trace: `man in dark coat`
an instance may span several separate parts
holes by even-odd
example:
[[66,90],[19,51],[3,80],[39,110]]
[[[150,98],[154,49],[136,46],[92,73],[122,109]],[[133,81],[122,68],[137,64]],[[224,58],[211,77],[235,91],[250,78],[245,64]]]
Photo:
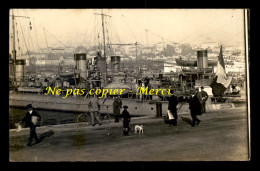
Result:
[[30,135],[28,140],[28,144],[26,145],[30,146],[33,145],[31,144],[33,139],[35,139],[36,144],[40,142],[40,141],[37,136],[36,131],[36,126],[39,126],[39,124],[38,124],[41,120],[41,116],[34,110],[33,109],[31,104],[30,104],[25,107],[29,110],[28,111],[25,116],[20,123],[24,123],[25,121],[25,128],[28,127],[30,127]]
[[197,115],[201,115],[201,104],[197,94],[198,92],[198,90],[195,91],[195,95],[193,95],[193,98],[192,96],[189,104],[189,107],[192,119],[192,127],[196,126],[194,125],[197,124],[197,125],[202,121],[198,119],[197,116]]
[[122,113],[123,123],[123,135],[127,136],[130,130],[129,124],[131,120],[131,117],[128,111],[127,110],[128,106],[123,106],[124,109]]
[[170,125],[177,126],[177,121],[178,117],[177,112],[177,108],[178,100],[176,96],[174,96],[173,91],[174,90],[170,90],[171,95],[168,97],[167,98],[168,102],[169,100],[168,106],[168,110],[170,110],[173,115],[174,119],[172,121],[171,119]]
[[206,109],[205,105],[206,107],[206,102],[208,98],[208,95],[206,91],[204,91],[204,87],[202,85],[201,90],[201,92],[200,93],[202,98],[202,102],[201,106],[202,110],[202,113],[206,113]]
[[113,113],[115,118],[115,122],[119,122],[120,109],[122,106],[122,102],[118,95],[117,95],[114,100],[113,105]]

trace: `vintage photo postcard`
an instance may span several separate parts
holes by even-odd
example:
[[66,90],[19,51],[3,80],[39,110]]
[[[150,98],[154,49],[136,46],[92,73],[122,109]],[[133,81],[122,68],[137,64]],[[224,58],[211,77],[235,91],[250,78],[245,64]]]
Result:
[[86,162],[185,161],[250,161],[251,155],[249,60],[249,9],[27,9],[11,9],[9,11],[9,162]]

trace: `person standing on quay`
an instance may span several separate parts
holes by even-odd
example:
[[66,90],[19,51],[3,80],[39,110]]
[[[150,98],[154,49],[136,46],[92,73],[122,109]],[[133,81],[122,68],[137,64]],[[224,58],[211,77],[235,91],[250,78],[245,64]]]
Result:
[[170,125],[175,126],[177,126],[177,121],[178,117],[177,112],[177,107],[178,101],[177,97],[173,94],[173,90],[170,90],[171,95],[168,97],[167,98],[168,102],[169,100],[168,106],[168,110],[170,110],[174,118],[175,119],[170,120]]
[[18,123],[24,123],[25,121],[25,128],[28,127],[30,127],[30,134],[27,145],[29,146],[33,145],[31,144],[33,139],[35,139],[35,144],[40,143],[40,139],[39,141],[37,134],[36,133],[36,126],[39,126],[39,124],[38,124],[41,120],[41,116],[34,110],[33,109],[32,105],[30,104],[26,106],[26,107],[28,111],[23,119]]
[[196,123],[197,125],[202,121],[198,119],[197,116],[197,115],[201,115],[201,105],[198,95],[198,89],[196,89],[194,96],[193,94],[189,103],[189,107],[192,119],[192,121],[191,126],[194,127]]
[[115,122],[119,122],[120,108],[122,108],[122,102],[118,95],[117,95],[114,100],[113,105],[113,112],[115,120]]
[[205,105],[206,107],[206,102],[208,98],[208,95],[206,91],[204,91],[204,87],[202,85],[201,87],[201,91],[200,94],[201,92],[202,102],[201,106],[202,110],[202,113],[206,113],[206,108]]
[[124,109],[122,113],[123,123],[123,135],[128,136],[128,134],[130,130],[129,124],[131,120],[131,117],[128,111],[127,110],[128,106],[124,105],[126,106],[123,106]]
[[91,118],[92,126],[95,126],[96,122],[95,124],[95,117],[96,119],[97,120],[99,125],[103,125],[102,124],[98,116],[98,111],[100,107],[100,104],[98,100],[98,97],[92,96],[90,99],[90,101],[88,105],[89,107],[89,111],[91,115]]

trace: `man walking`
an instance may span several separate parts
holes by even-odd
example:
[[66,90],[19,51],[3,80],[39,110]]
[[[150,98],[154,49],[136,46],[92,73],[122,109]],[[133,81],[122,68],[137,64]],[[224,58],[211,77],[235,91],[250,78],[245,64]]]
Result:
[[201,105],[198,95],[199,91],[198,93],[198,89],[196,89],[194,96],[193,94],[189,103],[189,107],[192,119],[192,124],[191,122],[192,127],[194,127],[196,123],[197,125],[202,121],[198,119],[197,116],[197,115],[201,115]]
[[201,92],[200,93],[202,98],[202,102],[201,106],[202,110],[202,113],[206,113],[206,108],[205,105],[206,107],[206,102],[208,98],[208,95],[206,91],[204,91],[204,87],[202,85],[201,88]]
[[89,106],[89,110],[91,117],[92,126],[95,126],[96,122],[95,124],[95,119],[97,120],[99,125],[103,125],[102,124],[98,116],[98,111],[100,107],[100,104],[98,100],[98,97],[92,96],[90,99],[90,101],[88,105]]
[[168,106],[168,110],[170,110],[174,118],[174,119],[170,121],[170,125],[175,126],[177,126],[177,121],[178,117],[177,112],[177,108],[178,100],[176,96],[174,96],[173,91],[174,90],[170,90],[171,95],[168,97],[167,98],[168,102],[169,100]]
[[25,116],[20,123],[24,123],[25,121],[25,128],[28,127],[30,127],[30,134],[27,145],[29,146],[33,145],[31,144],[33,139],[35,139],[35,144],[39,143],[41,141],[38,138],[38,137],[36,133],[36,126],[40,125],[38,124],[41,120],[41,116],[34,110],[33,109],[32,105],[30,104],[26,106],[26,107],[28,111]]

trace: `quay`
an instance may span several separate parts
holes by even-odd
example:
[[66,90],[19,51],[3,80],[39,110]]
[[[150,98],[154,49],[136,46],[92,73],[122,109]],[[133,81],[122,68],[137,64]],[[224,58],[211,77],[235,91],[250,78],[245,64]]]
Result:
[[[246,107],[237,107],[239,108],[225,109],[208,112],[199,116],[202,122],[194,127],[190,125],[191,118],[189,113],[185,113],[179,115],[178,126],[170,126],[165,124],[162,117],[147,116],[143,117],[134,117],[130,123],[131,132],[129,136],[122,136],[122,121],[115,123],[113,119],[110,123],[105,123],[100,126],[88,126],[83,123],[77,123],[57,125],[50,125],[37,128],[37,134],[42,139],[41,143],[28,147],[26,141],[29,135],[29,129],[24,129],[18,133],[14,128],[9,131],[9,141],[10,145],[9,154],[9,160],[12,162],[33,162],[86,161],[86,162],[107,161],[228,161],[247,161],[250,159],[249,152],[248,116]],[[144,124],[144,134],[134,134],[134,126]]]

